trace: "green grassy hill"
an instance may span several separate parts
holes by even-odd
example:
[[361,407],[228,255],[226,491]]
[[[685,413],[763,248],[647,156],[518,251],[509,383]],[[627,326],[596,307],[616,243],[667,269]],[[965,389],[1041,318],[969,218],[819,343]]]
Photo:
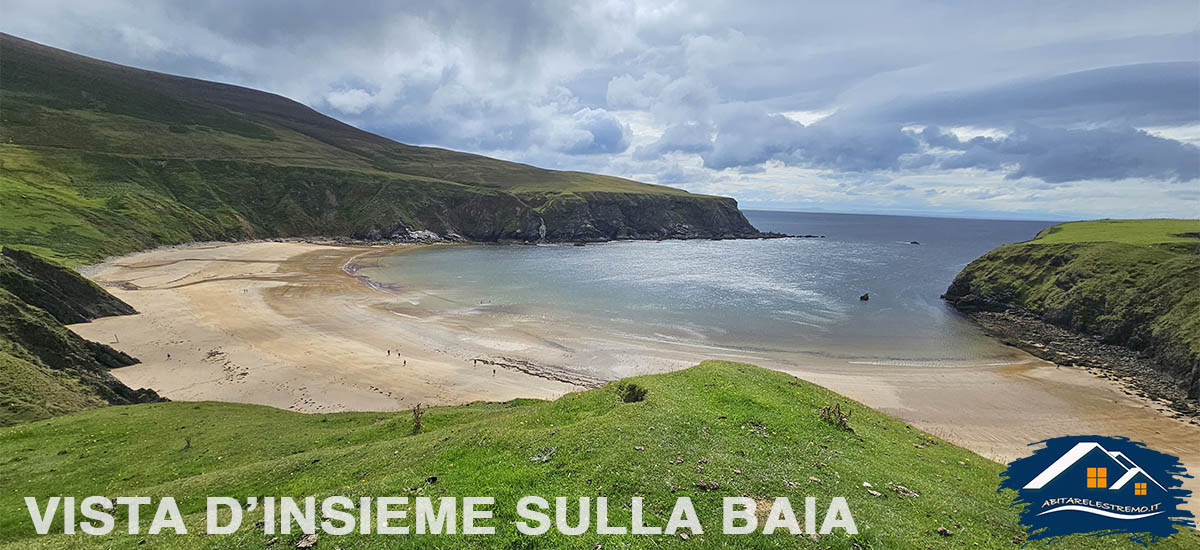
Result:
[[[736,363],[708,362],[684,371],[627,380],[648,390],[643,401],[625,403],[616,384],[547,402],[526,400],[431,409],[415,436],[410,413],[355,413],[305,415],[256,406],[212,403],[169,403],[107,408],[0,430],[0,545],[13,548],[68,548],[79,544],[78,536],[33,536],[21,496],[92,495],[176,496],[193,535],[115,535],[88,541],[112,547],[135,547],[142,539],[155,548],[255,548],[278,536],[273,548],[292,548],[302,535],[265,535],[253,526],[262,510],[247,512],[241,532],[226,536],[196,534],[204,523],[203,496],[255,496],[494,496],[495,537],[321,536],[317,548],[405,548],[409,547],[574,548],[750,547],[899,549],[906,548],[1016,548],[1023,536],[1008,495],[995,492],[1002,466],[789,375]],[[689,536],[560,536],[553,530],[538,538],[521,538],[514,528],[516,499],[524,495],[609,497],[611,524],[628,526],[630,496],[644,497],[647,524],[663,526],[677,496],[692,496],[706,533]],[[817,496],[820,521],[831,496],[846,496],[860,533],[827,535],[817,540],[787,534],[731,536],[720,535],[720,498],[734,494],[756,498]],[[848,431],[819,418],[820,407],[836,402],[852,411]],[[1134,548],[1128,540],[1076,537],[1063,548]],[[1193,548],[1200,540],[1195,533],[1182,533],[1154,548]]]
[[1164,371],[1177,378],[1192,398],[1200,397],[1200,220],[1104,220],[1061,224],[1045,229],[1032,241],[999,247],[969,264],[957,277],[944,296],[962,310],[1002,311],[1011,307],[1026,310],[1052,324],[1151,355]]
[[550,170],[442,149],[410,146],[351,127],[286,98],[240,87],[163,74],[102,62],[0,33],[0,206],[0,244],[18,245],[74,263],[158,245],[200,240],[313,235],[372,239],[403,238],[421,230],[476,240],[599,240],[619,238],[744,237],[757,235],[732,199],[690,194],[682,190],[593,174]]

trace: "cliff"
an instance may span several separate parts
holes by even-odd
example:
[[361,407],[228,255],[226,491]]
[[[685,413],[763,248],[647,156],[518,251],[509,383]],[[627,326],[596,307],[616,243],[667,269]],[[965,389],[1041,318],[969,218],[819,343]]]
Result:
[[130,404],[163,400],[152,390],[133,390],[113,377],[107,370],[136,363],[136,359],[102,344],[84,340],[62,324],[88,321],[101,316],[134,313],[133,309],[72,271],[46,262],[27,252],[5,248],[0,251],[0,426],[113,404]]
[[[1200,240],[1196,240],[1200,220],[1108,220],[1062,224],[1045,230],[1032,241],[1000,247],[973,261],[957,276],[943,297],[959,310],[1012,329],[1022,316],[1065,330],[1067,334],[1086,338],[1086,342],[1064,343],[1067,338],[1051,330],[1026,329],[1017,332],[1042,341],[1027,341],[1044,357],[1061,362],[1110,366],[1115,363],[1143,361],[1192,399],[1200,398]],[[1125,359],[1097,359],[1121,354],[1127,351]],[[996,314],[1009,313],[1007,321]]]
[[536,206],[545,224],[545,239],[560,241],[596,241],[626,239],[708,238],[713,239],[736,238],[752,238],[765,236],[752,227],[738,208],[736,201],[730,198],[714,197],[707,200],[695,200],[691,197],[678,195],[645,195],[626,193],[601,193],[593,192],[527,197],[529,203]]

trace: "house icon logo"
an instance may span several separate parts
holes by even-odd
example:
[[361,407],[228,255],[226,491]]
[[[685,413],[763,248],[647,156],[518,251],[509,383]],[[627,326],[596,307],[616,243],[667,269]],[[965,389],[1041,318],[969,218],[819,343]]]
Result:
[[1144,444],[1126,438],[1095,436],[1070,436],[1043,441],[1045,445],[1030,456],[1010,463],[999,489],[1016,491],[1013,505],[1022,506],[1021,522],[1029,531],[1029,540],[1052,539],[1077,534],[1088,534],[1097,536],[1124,535],[1144,545],[1175,533],[1178,527],[1193,525],[1192,514],[1180,508],[1192,492],[1181,488],[1182,478],[1190,477],[1177,457],[1147,448]]

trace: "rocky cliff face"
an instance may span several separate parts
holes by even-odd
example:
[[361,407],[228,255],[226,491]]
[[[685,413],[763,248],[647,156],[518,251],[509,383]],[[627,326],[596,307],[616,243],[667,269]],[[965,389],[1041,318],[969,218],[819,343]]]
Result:
[[779,235],[762,233],[753,227],[738,209],[736,201],[731,198],[687,195],[603,193],[531,194],[516,196],[505,193],[488,194],[472,194],[460,197],[446,197],[434,206],[428,203],[408,221],[395,217],[350,230],[350,237],[368,240],[462,240],[486,242],[588,242],[627,239],[717,239],[770,237]]
[[631,239],[752,238],[765,236],[752,226],[738,209],[735,199],[720,197],[661,195],[642,195],[615,193],[581,193],[546,197],[532,197],[527,200],[539,208],[546,227],[545,239],[553,241],[599,241],[619,239]]
[[[1032,338],[1045,335],[1035,354],[1057,362],[1110,366],[1120,362],[1140,362],[1171,380],[1190,400],[1200,397],[1200,244],[1169,244],[1146,246],[1109,242],[1061,244],[1022,244],[1000,247],[972,262],[955,279],[942,297],[964,313],[987,318],[990,325]],[[1056,331],[1029,329],[1031,319],[1066,330],[1081,339],[1067,343],[1052,337]],[[1128,358],[1114,362],[1112,350],[1103,346],[1116,346],[1129,351]]]

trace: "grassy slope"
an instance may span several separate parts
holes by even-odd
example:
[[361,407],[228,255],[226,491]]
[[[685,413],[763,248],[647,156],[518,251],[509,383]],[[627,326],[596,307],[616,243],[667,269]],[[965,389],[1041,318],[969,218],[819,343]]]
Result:
[[[704,202],[719,199],[608,176],[551,170],[435,148],[409,146],[353,128],[286,98],[243,88],[150,72],[98,61],[0,34],[0,202],[7,212],[0,219],[0,243],[20,246],[75,264],[150,246],[195,240],[324,234],[365,236],[372,230],[390,231],[400,224],[411,229],[456,230],[476,239],[527,238],[538,226],[527,218],[537,215],[517,197],[549,202],[554,197],[590,197],[613,194],[679,198]],[[730,200],[718,200],[736,212]]]
[[107,405],[103,399],[88,390],[79,380],[64,373],[52,370],[7,339],[0,338],[0,426],[14,425]]
[[43,309],[29,305],[0,286],[0,427],[109,404],[130,404],[158,398],[152,393],[132,390],[112,377],[107,369],[133,363],[129,357],[106,346],[85,340],[62,325]]
[[[39,358],[37,352],[46,348],[63,349],[73,348],[62,361],[64,365],[75,360],[86,361],[86,351],[80,340],[43,311],[28,305],[12,294],[0,287],[0,427],[104,405],[106,401],[64,370],[52,368]],[[38,350],[29,349],[36,345]]]
[[[190,526],[203,524],[203,496],[495,496],[497,536],[426,540],[410,537],[322,536],[321,548],[425,547],[436,543],[456,547],[603,547],[726,546],[854,548],[1013,547],[1012,539],[1022,534],[1007,496],[994,491],[1002,466],[788,375],[737,363],[707,362],[689,370],[631,380],[649,389],[645,402],[623,403],[612,387],[572,394],[550,403],[530,400],[436,408],[426,415],[424,431],[413,437],[409,413],[355,413],[304,415],[256,406],[210,403],[168,403],[102,409],[0,430],[0,542],[15,548],[69,548],[80,539],[64,536],[33,537],[20,496],[77,495],[172,495],[180,498]],[[613,524],[628,524],[628,497],[644,496],[650,524],[663,525],[677,496],[692,496],[707,532],[684,542],[678,536],[584,536],[568,539],[554,533],[522,542],[512,525],[516,499],[527,494],[547,496],[608,496]],[[817,546],[806,538],[783,534],[731,538],[719,534],[720,496],[744,495],[755,497],[818,496],[822,515],[830,496],[847,496],[861,534],[825,536]],[[158,548],[254,547],[271,538],[250,527],[260,517],[250,512],[240,533],[226,537],[190,535],[150,537]],[[853,410],[851,434],[818,419],[819,407],[837,401]],[[1068,542],[1070,548],[1132,548],[1116,539],[1078,539]],[[1195,547],[1195,533],[1179,534],[1156,548]],[[104,543],[119,547],[135,546],[144,536],[113,536]],[[904,497],[888,488],[889,481],[913,489],[920,497]],[[707,492],[695,487],[699,481],[716,481],[721,489]],[[548,447],[555,449],[548,463],[530,461]],[[283,535],[278,547],[289,547],[300,535]],[[882,498],[868,495],[864,480],[883,493]],[[942,525],[955,533],[950,539],[935,533]]]
[[1129,346],[1136,350],[1148,348],[1178,376],[1194,376],[1200,362],[1200,239],[1176,235],[1200,232],[1200,220],[1107,220],[1066,223],[1046,229],[1033,241],[999,247],[969,264],[948,291],[949,296],[977,295],[998,302],[1018,305],[1053,323],[1081,332],[1100,335],[1106,342]]
[[1040,232],[1032,242],[1036,244],[1046,244],[1110,242],[1138,245],[1151,245],[1167,243],[1195,243],[1200,235],[1200,220],[1172,219],[1148,219],[1144,220],[1103,220],[1066,223],[1049,227]]
[[135,360],[106,346],[84,340],[62,325],[83,322],[103,316],[135,313],[133,309],[72,270],[44,261],[26,252],[4,248],[0,252],[0,427],[111,404],[128,404],[157,399],[154,393],[133,391],[110,375],[109,368],[133,364]]

